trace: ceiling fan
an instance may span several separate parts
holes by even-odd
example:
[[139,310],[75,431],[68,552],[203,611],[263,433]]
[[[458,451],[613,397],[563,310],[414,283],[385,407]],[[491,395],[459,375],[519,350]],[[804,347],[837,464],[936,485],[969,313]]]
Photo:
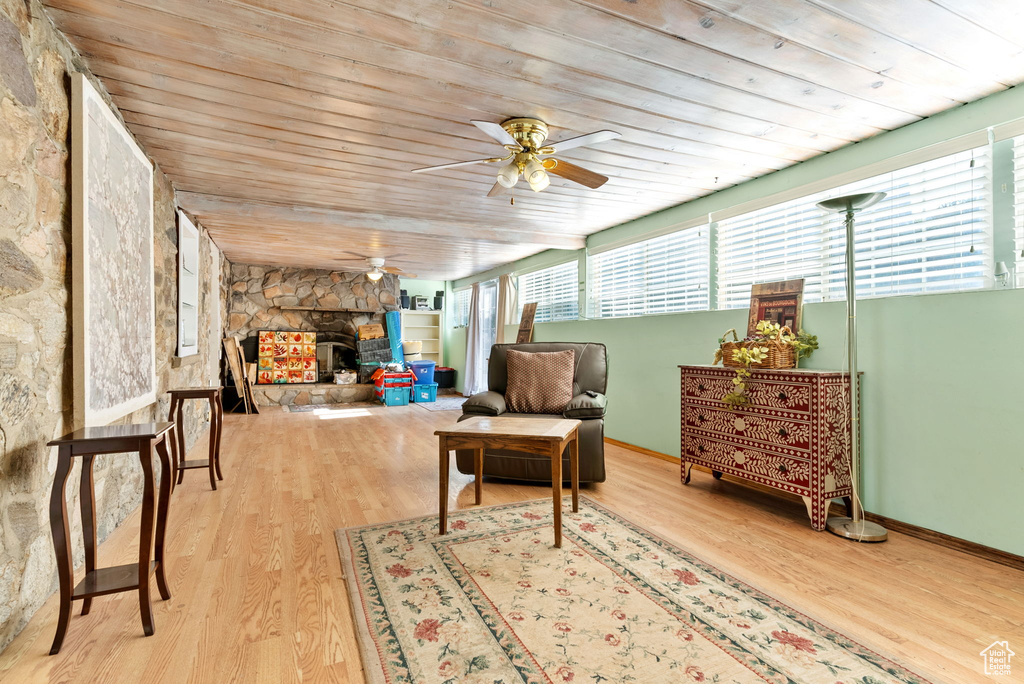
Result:
[[[405,278],[418,278],[416,274],[409,273],[398,267],[386,267],[385,264],[386,259],[378,257],[367,257],[360,255],[354,255],[365,261],[365,266],[368,267],[365,273],[366,277],[372,281],[377,281],[381,279],[385,273],[396,275]],[[397,257],[402,255],[391,255],[389,258]],[[339,260],[344,262],[346,260]]]
[[509,192],[522,176],[534,191],[540,192],[550,184],[549,172],[592,189],[598,188],[608,181],[608,177],[588,170],[564,160],[549,156],[573,148],[597,143],[620,137],[619,132],[603,130],[547,144],[548,125],[540,119],[521,117],[508,119],[500,124],[476,120],[471,121],[478,128],[503,145],[507,153],[505,156],[450,163],[435,166],[412,169],[413,174],[476,164],[507,162],[498,172],[496,182],[487,196],[492,197]]

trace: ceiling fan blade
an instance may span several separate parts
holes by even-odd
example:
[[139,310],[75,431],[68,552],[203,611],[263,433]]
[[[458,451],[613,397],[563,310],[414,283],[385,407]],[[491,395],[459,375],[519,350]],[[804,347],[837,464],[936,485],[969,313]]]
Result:
[[497,181],[487,194],[487,197],[491,197],[500,196],[511,192],[511,188],[507,188],[499,183]]
[[388,273],[397,274],[401,274],[405,275],[405,271],[398,267],[381,267],[380,271],[381,270]]
[[[373,257],[361,254],[357,254],[353,252],[343,252],[353,256],[357,260],[361,260],[365,261],[372,258],[378,258],[386,260],[393,259],[404,256],[404,253],[400,253],[392,254],[381,257]],[[394,248],[394,245],[383,245],[377,249],[390,248]]]
[[488,158],[484,159],[481,159],[443,164],[434,166],[418,168],[412,170],[412,173],[418,173],[427,172],[450,168],[486,163],[491,163],[501,161],[501,158]]
[[551,173],[580,184],[592,189],[598,188],[605,184],[609,179],[605,176],[563,160],[549,158],[543,161],[544,168]]
[[546,144],[557,152],[561,152],[569,149],[606,141],[620,137],[620,133],[609,130],[602,130],[556,142]]
[[418,278],[418,275],[410,273],[403,272],[401,275],[401,278]]
[[502,145],[511,145],[518,149],[522,148],[519,144],[501,125],[491,122],[476,120],[470,121],[484,132]]

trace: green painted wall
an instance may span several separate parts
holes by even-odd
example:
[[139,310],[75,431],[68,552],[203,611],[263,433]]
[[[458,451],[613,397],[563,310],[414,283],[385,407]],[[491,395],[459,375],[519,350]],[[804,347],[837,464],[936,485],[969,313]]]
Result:
[[399,278],[400,288],[406,290],[410,296],[420,295],[429,297],[431,305],[436,291],[442,291],[446,289],[446,282],[442,281],[428,280],[416,278]]
[[464,388],[464,375],[466,364],[466,328],[453,329],[455,330],[450,329],[446,337],[445,348],[445,360],[446,365],[456,369],[455,389],[459,392],[463,392]]
[[[1024,385],[1024,364],[993,352],[997,340],[1024,340],[1024,290],[1008,290],[864,300],[858,306],[860,367],[863,372],[863,499],[867,510],[1024,556],[1024,528],[1018,522],[1024,512],[1024,426],[1024,396],[1016,389]],[[745,326],[745,310],[732,310],[630,318],[537,324],[535,341],[601,342],[609,347],[609,408],[606,431],[610,438],[679,456],[679,382],[677,365],[710,363],[720,335],[729,328]],[[804,365],[810,368],[840,369],[844,362],[844,303],[806,304],[803,327],[818,335],[821,347]]]
[[[456,376],[456,389],[461,393],[463,389],[463,377],[466,359],[466,328],[453,328],[448,313],[445,317],[446,325],[443,332],[444,344],[444,365],[457,369]],[[450,282],[444,284],[446,310],[452,311],[454,306],[454,295]]]
[[[862,300],[858,305],[860,366],[863,373],[863,495],[866,508],[880,514],[1024,556],[1024,528],[1018,522],[1024,515],[1024,364],[1012,354],[1024,336],[1024,290],[994,290],[965,293]],[[536,325],[536,341],[585,341],[605,343],[610,351],[608,437],[669,454],[679,455],[678,364],[710,363],[719,336],[728,328],[745,326],[745,311],[730,310],[607,320],[586,320]],[[587,241],[590,248],[636,237],[707,214],[1019,118],[1024,112],[1024,88],[1015,88],[712,195],[595,234]],[[806,304],[803,326],[819,337],[821,348],[806,366],[817,368],[842,368],[844,355],[845,303]],[[451,283],[456,287],[577,257],[585,267],[584,251],[541,254]],[[1005,189],[1008,147],[998,144],[996,166],[1004,170],[997,181],[994,219],[1004,230],[1012,209]],[[464,370],[465,331],[449,331],[449,365]],[[1007,351],[999,352],[998,345],[1008,342]]]

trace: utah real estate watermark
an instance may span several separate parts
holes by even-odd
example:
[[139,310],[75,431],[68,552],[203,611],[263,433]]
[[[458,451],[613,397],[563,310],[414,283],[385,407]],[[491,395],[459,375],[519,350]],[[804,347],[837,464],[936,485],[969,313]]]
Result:
[[985,675],[994,676],[1007,675],[1011,675],[1011,665],[1010,660],[1016,654],[1010,649],[1007,641],[996,641],[980,652],[984,663],[984,671]]

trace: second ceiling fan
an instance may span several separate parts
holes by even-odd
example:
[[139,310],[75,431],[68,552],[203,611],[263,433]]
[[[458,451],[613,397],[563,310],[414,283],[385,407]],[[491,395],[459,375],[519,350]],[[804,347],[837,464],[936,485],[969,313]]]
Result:
[[401,255],[392,255],[385,258],[377,257],[371,257],[360,255],[355,255],[358,260],[346,259],[336,259],[335,261],[354,270],[365,270],[365,274],[368,279],[375,282],[381,279],[385,273],[387,273],[405,278],[418,278],[416,274],[409,273],[398,267],[391,267],[385,266],[386,258],[393,258]]
[[621,134],[610,130],[603,130],[547,144],[548,128],[546,123],[539,119],[521,117],[509,119],[499,124],[473,119],[473,124],[503,145],[507,153],[505,156],[464,161],[414,169],[413,174],[477,164],[507,162],[499,171],[494,185],[488,193],[489,197],[505,194],[523,177],[534,191],[540,192],[550,184],[549,172],[592,189],[598,188],[608,181],[608,177],[588,170],[564,160],[549,156],[573,148],[618,138]]

